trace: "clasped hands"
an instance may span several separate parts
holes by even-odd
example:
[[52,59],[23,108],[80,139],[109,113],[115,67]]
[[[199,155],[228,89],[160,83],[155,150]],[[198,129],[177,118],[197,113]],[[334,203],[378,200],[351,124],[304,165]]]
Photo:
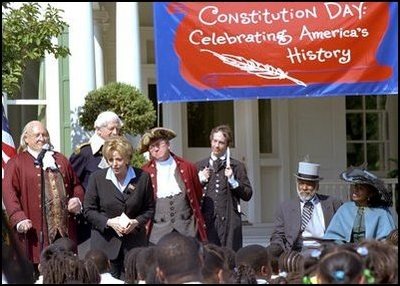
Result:
[[107,220],[107,226],[108,226],[114,229],[118,236],[122,237],[122,236],[130,233],[138,226],[139,222],[135,219],[129,219],[127,216],[124,220],[120,218],[125,214],[120,215],[122,216],[118,216]]
[[[211,175],[212,171],[212,169],[206,166],[203,170],[199,171],[199,176],[201,181],[205,182],[209,182],[208,181]],[[233,171],[231,167],[230,166],[226,166],[224,174],[228,179],[229,180],[233,175]]]

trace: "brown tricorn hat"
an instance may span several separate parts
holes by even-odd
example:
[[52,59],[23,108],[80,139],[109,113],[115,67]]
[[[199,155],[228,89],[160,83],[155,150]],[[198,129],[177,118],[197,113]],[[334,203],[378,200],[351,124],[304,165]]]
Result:
[[138,146],[138,150],[141,154],[147,151],[148,151],[149,145],[153,142],[160,139],[168,140],[168,141],[176,137],[176,133],[172,130],[167,128],[161,127],[156,127],[152,129],[143,134],[141,138]]

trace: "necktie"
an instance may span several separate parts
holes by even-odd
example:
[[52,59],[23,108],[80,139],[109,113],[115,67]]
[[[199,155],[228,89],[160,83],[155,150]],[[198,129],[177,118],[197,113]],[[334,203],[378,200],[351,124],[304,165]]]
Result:
[[314,205],[313,204],[311,201],[307,201],[304,205],[302,215],[301,231],[305,231],[304,230],[309,222],[311,218],[313,210]]
[[362,207],[358,207],[357,214],[354,222],[353,231],[352,229],[353,241],[351,241],[357,243],[359,242],[363,239],[365,238],[365,225],[364,208]]
[[213,166],[216,172],[217,171],[223,166],[223,161],[219,158],[218,158],[213,162]]

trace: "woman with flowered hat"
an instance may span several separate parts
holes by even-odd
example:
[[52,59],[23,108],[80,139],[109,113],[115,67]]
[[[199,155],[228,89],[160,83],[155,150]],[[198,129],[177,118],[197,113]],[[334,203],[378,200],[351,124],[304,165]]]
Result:
[[395,228],[395,224],[392,215],[389,210],[391,203],[391,195],[387,190],[382,180],[370,172],[362,168],[356,168],[352,167],[348,170],[340,174],[340,178],[345,181],[351,183],[350,194],[351,201],[344,203],[335,214],[330,223],[323,238],[333,240],[339,243],[347,243],[345,242],[357,243],[365,239],[385,239],[390,232]]

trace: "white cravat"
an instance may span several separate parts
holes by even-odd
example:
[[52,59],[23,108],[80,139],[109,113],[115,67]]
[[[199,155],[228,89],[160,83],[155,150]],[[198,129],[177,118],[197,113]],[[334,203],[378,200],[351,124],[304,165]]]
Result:
[[[42,166],[44,171],[45,170],[48,168],[54,170],[58,169],[54,157],[53,158],[54,152],[52,151],[47,151],[44,156],[42,162]],[[28,146],[27,151],[36,159],[38,158],[40,151],[39,152],[32,149]]]
[[156,161],[157,175],[157,198],[163,198],[176,195],[182,192],[175,178],[175,171],[177,166],[175,161],[171,155],[167,160],[163,161]]

